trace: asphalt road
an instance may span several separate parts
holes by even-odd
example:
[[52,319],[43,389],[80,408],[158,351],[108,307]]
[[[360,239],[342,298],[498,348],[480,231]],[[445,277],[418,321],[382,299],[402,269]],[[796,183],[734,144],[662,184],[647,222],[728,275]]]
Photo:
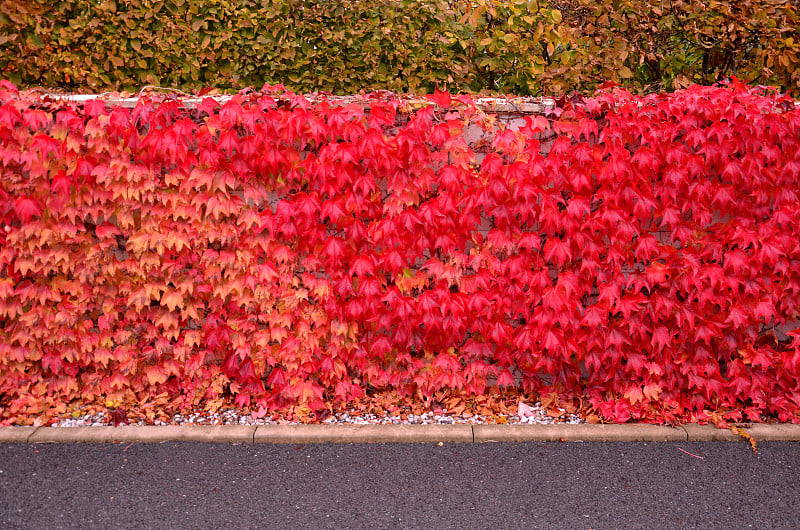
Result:
[[235,445],[168,442],[160,444],[126,444],[0,445],[0,528],[54,529],[59,528],[471,528],[555,528],[559,529],[608,528],[798,528],[800,522],[800,443],[759,443],[760,455],[754,455],[746,443],[558,443],[305,445]]

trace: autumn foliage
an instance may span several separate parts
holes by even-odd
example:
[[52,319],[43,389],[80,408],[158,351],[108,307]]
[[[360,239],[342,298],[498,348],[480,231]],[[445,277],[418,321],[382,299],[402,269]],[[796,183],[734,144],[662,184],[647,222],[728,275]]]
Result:
[[[403,100],[381,94],[346,106],[322,99],[312,101],[275,88],[238,94],[223,104],[208,98],[193,110],[170,98],[143,98],[132,111],[95,101],[82,105],[46,100],[4,83],[0,87],[0,415],[4,423],[26,423],[64,411],[68,405],[108,402],[174,412],[193,407],[213,409],[227,402],[274,411],[300,404],[316,410],[336,408],[381,389],[425,399],[442,390],[454,395],[480,395],[493,385],[584,400],[608,421],[673,422],[716,419],[797,421],[800,399],[800,111],[788,97],[735,83],[729,86],[695,87],[674,93],[639,98],[619,89],[600,91],[592,98],[561,99],[553,113],[526,117],[521,128],[511,127],[478,109],[469,97],[436,92],[429,105],[410,109]],[[467,130],[487,130],[488,142],[467,142]]]
[[800,95],[800,6],[793,0],[360,0],[356,1],[302,0],[74,0],[64,3],[47,0],[0,0],[0,75],[20,85],[82,91],[135,90],[145,84],[192,90],[200,85],[234,89],[278,82],[297,92],[331,91],[342,95],[381,89],[422,94],[444,86],[453,91],[548,95],[573,90],[586,93],[608,80],[623,83],[629,90],[647,92],[683,88],[692,83],[711,84],[734,74],[750,84],[779,86],[795,95]]

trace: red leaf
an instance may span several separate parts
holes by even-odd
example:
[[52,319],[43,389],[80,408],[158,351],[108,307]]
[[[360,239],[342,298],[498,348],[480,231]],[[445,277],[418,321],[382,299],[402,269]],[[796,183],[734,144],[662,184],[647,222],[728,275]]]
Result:
[[572,254],[569,242],[556,238],[549,238],[545,244],[544,249],[544,258],[557,266],[563,266],[567,261],[572,259]]
[[118,427],[121,423],[128,424],[127,413],[124,409],[117,408],[109,410],[110,420],[114,427]]
[[45,129],[50,124],[51,116],[47,113],[41,110],[29,110],[23,115],[23,124],[35,131],[41,129]]
[[51,185],[51,191],[62,197],[66,198],[69,197],[70,190],[70,186],[72,183],[71,177],[67,176],[65,171],[61,170],[53,177]]
[[325,244],[322,251],[326,264],[329,264],[336,268],[341,264],[345,249],[345,244],[342,239],[335,237],[331,237]]
[[103,239],[123,234],[118,227],[109,223],[104,223],[96,227],[95,232],[98,238]]
[[247,382],[251,381],[258,380],[258,377],[256,376],[254,364],[250,357],[246,357],[241,363],[238,370],[239,380],[241,382]]
[[275,388],[281,389],[286,385],[286,381],[285,376],[283,370],[277,368],[273,369],[267,379],[268,384]]
[[658,325],[652,334],[652,344],[656,347],[659,352],[663,350],[664,347],[668,346],[671,342],[671,334],[667,328],[662,325]]
[[532,116],[526,116],[524,119],[526,124],[524,128],[525,132],[531,136],[535,135],[533,134],[544,132],[550,128],[550,122],[546,117],[539,115],[531,117]]
[[370,118],[370,122],[380,126],[389,125],[394,125],[396,118],[396,111],[394,107],[387,104],[378,103],[372,105],[369,112]]
[[374,261],[371,257],[364,255],[360,255],[353,263],[349,271],[350,276],[355,275],[362,277],[369,274],[370,275],[374,274],[375,269],[375,265]]
[[447,92],[441,92],[437,87],[433,95],[428,95],[427,98],[434,103],[439,106],[443,108],[449,108],[451,104],[451,95]]
[[529,251],[537,251],[541,249],[541,240],[538,233],[527,233],[520,237],[518,244],[519,249],[525,249]]
[[42,209],[38,202],[34,199],[26,196],[20,196],[15,202],[14,209],[16,213],[23,221],[28,222],[35,216],[41,215]]
[[84,103],[84,109],[87,115],[91,117],[95,117],[106,113],[106,106],[105,102],[100,100],[94,99],[95,100],[90,100]]
[[[229,353],[226,358],[221,367],[223,373],[232,379],[238,375],[239,369],[239,360],[237,356],[233,353]],[[214,347],[214,345],[209,342],[209,346]]]
[[491,152],[486,155],[481,164],[481,172],[487,176],[492,178],[491,183],[499,182],[498,176],[499,178],[501,176],[503,167],[503,160],[501,156],[496,153],[491,153]]
[[220,107],[220,104],[214,99],[210,97],[205,97],[202,101],[197,107],[200,112],[204,112],[210,115],[215,113],[216,109]]
[[497,385],[503,387],[515,387],[515,381],[510,371],[508,370],[502,370],[498,376],[497,381]]
[[3,90],[9,92],[14,95],[18,95],[18,88],[14,84],[9,81],[4,79],[5,80],[0,80],[0,90]]
[[545,339],[543,346],[551,352],[550,355],[556,355],[560,353],[562,349],[562,338],[557,334],[552,331],[547,331]]
[[7,104],[0,106],[0,126],[3,126],[9,129],[14,129],[17,125],[22,122],[22,116],[19,111],[10,104]]
[[49,368],[52,373],[56,374],[60,374],[63,369],[63,361],[60,355],[54,352],[46,352],[42,357],[42,366],[45,370]]
[[753,315],[757,318],[763,318],[766,323],[770,323],[771,319],[775,314],[775,308],[771,301],[767,299],[762,299],[756,304]]

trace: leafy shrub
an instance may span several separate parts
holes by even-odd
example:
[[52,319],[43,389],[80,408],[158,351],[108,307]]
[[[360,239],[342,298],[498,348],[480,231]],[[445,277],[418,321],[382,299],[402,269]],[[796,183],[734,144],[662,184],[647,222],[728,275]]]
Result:
[[755,84],[772,84],[797,94],[800,83],[798,56],[800,20],[796,3],[771,0],[724,1],[688,0],[665,2],[658,0],[369,0],[332,3],[320,0],[133,0],[124,2],[85,0],[53,2],[33,0],[0,4],[0,74],[18,84],[95,91],[132,89],[148,84],[187,89],[204,87],[235,88],[280,83],[297,92],[357,93],[366,90],[429,93],[438,88],[471,92],[490,91],[523,95],[560,93],[572,90],[589,91],[607,80],[622,83],[635,91],[681,88],[691,83],[711,84],[731,74]]
[[797,94],[800,87],[800,10],[796,3],[770,0],[721,1],[691,0],[664,2],[657,0],[569,0],[558,4],[573,31],[575,41],[585,43],[583,63],[595,79],[606,78],[653,90],[681,88],[693,83],[711,84],[732,75],[754,84],[774,84]]

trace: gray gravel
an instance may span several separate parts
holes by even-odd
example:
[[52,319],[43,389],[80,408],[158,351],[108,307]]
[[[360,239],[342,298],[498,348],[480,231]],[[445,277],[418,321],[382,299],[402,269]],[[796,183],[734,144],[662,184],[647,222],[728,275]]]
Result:
[[[497,415],[491,418],[475,415],[468,418],[447,414],[446,409],[440,414],[429,412],[418,415],[408,414],[405,419],[398,415],[385,415],[363,414],[352,411],[332,415],[320,423],[327,424],[479,424],[503,422],[510,424],[547,424],[564,423],[573,424],[586,423],[576,415],[568,414],[562,409],[563,415],[559,417],[552,417],[537,403],[523,408],[520,415]],[[216,413],[202,412],[173,416],[168,422],[156,420],[153,425],[253,425],[286,424],[285,420],[269,417],[255,417],[235,409],[227,409]],[[103,426],[112,423],[111,417],[105,413],[64,418],[51,425],[57,427]],[[130,422],[130,425],[146,425],[143,420],[138,422]]]

